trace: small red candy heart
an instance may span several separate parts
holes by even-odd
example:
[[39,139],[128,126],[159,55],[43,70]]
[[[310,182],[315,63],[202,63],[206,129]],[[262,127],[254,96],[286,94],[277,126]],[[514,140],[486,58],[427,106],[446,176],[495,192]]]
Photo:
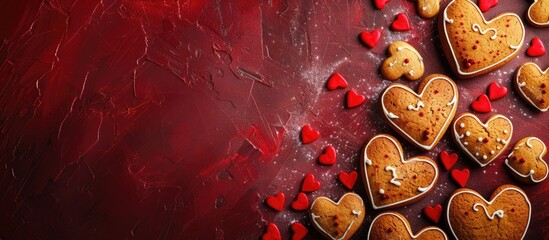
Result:
[[406,31],[410,30],[410,27],[408,19],[406,15],[402,13],[399,13],[396,18],[391,25],[392,29],[396,31]]
[[316,191],[320,189],[320,182],[314,180],[314,176],[313,175],[309,173],[308,175],[307,173],[302,184],[301,191],[306,192],[312,192]]
[[347,107],[349,108],[353,108],[359,106],[365,102],[365,96],[363,95],[358,94],[354,89],[352,89],[347,92]]
[[278,211],[281,211],[283,207],[285,200],[285,196],[283,193],[279,193],[274,196],[268,196],[266,200],[267,205],[274,209]]
[[435,223],[438,224],[442,210],[442,206],[439,204],[438,204],[433,207],[431,206],[426,206],[423,210],[424,213],[426,217]]
[[386,3],[387,3],[391,0],[374,0],[374,4],[377,9],[383,9],[385,7]]
[[508,90],[506,87],[502,87],[497,84],[496,82],[491,82],[488,89],[489,99],[492,100],[496,100],[502,98],[506,96],[508,92]]
[[536,37],[534,37],[531,42],[531,46],[527,49],[527,55],[533,57],[538,57],[544,55],[546,52],[544,45],[540,38]]
[[340,181],[347,189],[352,190],[357,179],[358,175],[359,174],[355,171],[352,171],[348,173],[341,171],[338,176],[338,177]]
[[458,155],[457,153],[453,153],[449,154],[447,151],[443,150],[440,154],[440,159],[444,166],[446,170],[448,170],[452,168],[457,161],[458,159]]
[[309,206],[309,202],[307,197],[304,192],[300,192],[297,196],[297,199],[291,203],[292,210],[293,209],[298,211],[307,210]]
[[308,229],[305,226],[298,222],[294,222],[291,224],[291,228],[293,232],[292,239],[293,240],[300,240],[304,238],[307,234],[308,233]]
[[360,38],[364,44],[366,44],[368,47],[373,48],[377,45],[380,39],[382,34],[381,30],[377,29],[370,32],[361,32],[360,34]]
[[479,96],[477,100],[472,103],[471,106],[475,111],[483,113],[487,113],[491,111],[492,109],[490,101],[487,95],[485,94],[483,94]]
[[307,125],[303,126],[301,132],[301,137],[303,144],[307,144],[313,142],[319,138],[320,136],[320,135],[319,131],[315,130],[314,131],[308,123]]
[[482,12],[486,12],[493,7],[496,7],[494,6],[498,5],[498,0],[479,0],[478,2],[479,8],[480,8]]
[[339,88],[345,89],[348,85],[347,81],[337,72],[335,72],[329,79],[327,83],[327,88],[330,90],[335,90]]
[[461,187],[465,187],[466,184],[468,180],[470,173],[468,169],[456,170],[458,169],[454,169],[451,171],[451,175],[452,177]]
[[262,239],[263,240],[281,240],[281,236],[278,227],[273,223],[269,223],[267,226],[267,231],[263,234]]
[[319,162],[324,165],[332,165],[336,163],[336,153],[335,148],[330,145],[328,145],[325,149],[323,154],[319,157]]

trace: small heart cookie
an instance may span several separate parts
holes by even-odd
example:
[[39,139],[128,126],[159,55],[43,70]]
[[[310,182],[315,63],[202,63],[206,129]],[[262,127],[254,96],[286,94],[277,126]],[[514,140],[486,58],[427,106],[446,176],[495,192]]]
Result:
[[502,185],[495,190],[490,199],[490,201],[486,201],[480,194],[470,189],[462,188],[455,191],[450,198],[447,208],[447,218],[450,229],[455,239],[523,239],[529,224],[531,213],[531,205],[529,199],[523,190],[513,185]]
[[486,21],[481,11],[476,4],[469,0],[452,0],[445,9],[439,23],[439,33],[443,48],[445,54],[451,67],[459,78],[471,78],[485,74],[497,69],[505,64],[515,58],[524,44],[525,28],[519,16],[513,13],[507,13],[499,15],[490,21]]
[[549,68],[543,72],[538,65],[534,63],[525,63],[520,67],[516,73],[515,78],[515,86],[519,94],[531,104],[539,110],[545,113],[549,108]]
[[365,146],[362,155],[362,162],[361,164],[362,176],[367,193],[374,209],[378,209],[401,206],[409,204],[423,198],[426,194],[432,190],[438,179],[438,168],[435,162],[430,158],[423,156],[418,156],[405,160],[400,142],[390,135],[381,134],[373,137]]
[[367,239],[375,240],[396,239],[416,239],[420,240],[424,239],[435,240],[444,240],[448,239],[445,233],[440,228],[432,226],[421,229],[416,235],[413,234],[408,220],[404,216],[397,212],[389,211],[379,215],[375,218],[370,226]]
[[548,175],[548,165],[543,158],[547,151],[546,146],[543,141],[535,137],[526,137],[517,142],[513,150],[505,161],[506,166],[510,169],[512,174],[518,181],[526,183],[538,183],[546,179]]
[[470,113],[463,113],[456,117],[453,124],[452,130],[455,141],[458,145],[468,156],[482,167],[486,166],[500,155],[510,142],[513,132],[513,127],[512,123],[509,119],[502,115],[497,114],[490,117],[486,123],[482,123],[476,116]]
[[416,80],[423,76],[424,70],[424,66],[423,59],[417,50],[406,42],[398,41],[393,43],[388,47],[388,51],[390,55],[383,63],[381,66],[381,73],[384,79],[391,80],[396,80],[404,76],[410,80]]
[[418,0],[417,7],[419,15],[424,18],[428,19],[432,18],[438,14],[440,9],[440,4],[442,0]]
[[339,239],[343,240],[350,239],[353,234],[359,229],[364,219],[366,211],[362,198],[358,195],[354,193],[345,193],[337,203],[326,197],[320,197],[314,200],[310,208],[310,218],[313,226],[325,237],[329,239]]
[[538,27],[549,27],[549,8],[547,7],[549,4],[549,0],[534,0],[534,3],[529,7],[528,12],[528,20],[533,26]]
[[383,115],[387,123],[402,136],[415,145],[425,150],[430,150],[436,145],[447,129],[451,122],[455,114],[458,103],[458,90],[456,85],[448,76],[433,74],[422,80],[418,88],[419,95],[408,87],[402,84],[392,84],[382,93],[381,100]]

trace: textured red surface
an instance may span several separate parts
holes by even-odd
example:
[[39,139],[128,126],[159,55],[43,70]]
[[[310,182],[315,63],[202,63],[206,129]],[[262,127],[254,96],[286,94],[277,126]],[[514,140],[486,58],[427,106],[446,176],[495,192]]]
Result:
[[[291,210],[289,206],[297,194],[305,173],[313,173],[322,186],[320,190],[307,194],[310,201],[323,194],[335,200],[347,190],[337,179],[338,172],[358,170],[359,152],[364,142],[377,133],[395,133],[379,119],[378,94],[390,83],[381,79],[377,69],[386,56],[385,49],[393,41],[404,40],[415,46],[427,62],[426,73],[451,73],[441,52],[435,21],[422,19],[415,13],[415,2],[393,0],[382,10],[375,10],[371,1],[262,1],[232,1],[54,0],[5,0],[0,3],[0,63],[0,239],[258,239],[269,221],[276,223],[284,238],[291,236],[290,223],[299,221],[309,228],[309,239],[321,236],[311,226],[304,212]],[[493,102],[494,111],[510,117],[515,126],[512,144],[521,137],[534,135],[549,143],[549,113],[540,114],[518,97],[510,81],[517,65],[534,60],[543,68],[549,66],[549,57],[532,58],[525,56],[525,46],[521,54],[502,69],[482,77],[458,82],[460,93],[459,112],[468,111],[471,103],[494,80],[511,90],[507,97]],[[526,237],[530,239],[549,238],[549,181],[527,187],[514,181],[502,164],[503,156],[481,169],[461,155],[454,168],[472,170],[467,186],[488,197],[497,186],[506,183],[517,184],[525,189],[532,203],[532,221]],[[446,204],[449,194],[458,187],[441,167],[441,176],[435,190],[418,203],[395,209],[408,217],[415,231],[431,223],[420,213],[426,205]],[[366,95],[366,103],[353,109],[345,109],[345,90],[328,91],[324,84],[334,71],[339,71],[358,93]],[[431,152],[421,152],[402,140],[407,157],[422,153],[434,158],[443,150],[458,151],[447,133],[439,145]],[[504,1],[485,14],[488,18],[506,10],[525,16],[528,1]],[[359,32],[382,28],[382,39],[372,50],[359,42]],[[307,145],[300,144],[299,131],[306,123],[321,131],[321,139]],[[319,166],[317,158],[328,143],[337,149],[337,163],[332,166]],[[394,33],[388,27],[400,11],[409,17],[412,31]],[[282,191],[288,200],[279,214],[264,204],[264,198]],[[526,41],[538,36],[548,45],[549,30],[527,26]],[[380,213],[368,206],[366,219],[356,238],[364,237],[374,216]],[[358,180],[353,189],[364,197],[364,185]],[[418,82],[398,81],[415,88]],[[447,231],[444,215],[439,224]],[[481,114],[484,121],[491,114]]]

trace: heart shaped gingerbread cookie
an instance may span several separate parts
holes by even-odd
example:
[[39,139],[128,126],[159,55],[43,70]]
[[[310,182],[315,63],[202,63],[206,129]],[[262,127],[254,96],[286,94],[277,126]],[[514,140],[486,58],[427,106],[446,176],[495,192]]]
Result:
[[418,156],[405,160],[402,148],[399,142],[393,137],[389,135],[381,134],[373,137],[366,145],[363,150],[361,167],[363,180],[370,200],[374,209],[378,209],[401,206],[414,202],[420,199],[430,192],[437,181],[439,176],[437,164],[430,158],[423,156]]
[[463,188],[455,191],[450,198],[447,208],[447,218],[450,229],[453,235],[457,239],[522,239],[524,236],[529,225],[531,210],[531,205],[527,196],[523,190],[513,185],[504,185],[497,188],[492,195],[490,201],[486,201],[480,194],[470,189]]
[[534,0],[534,3],[529,7],[528,12],[528,20],[533,26],[538,27],[549,27],[549,0]]
[[381,67],[381,73],[383,77],[388,80],[396,80],[403,76],[410,80],[416,80],[422,77],[424,73],[424,68],[423,59],[417,50],[412,46],[405,42],[399,41],[393,43],[389,46],[388,51],[390,55],[383,63]]
[[517,142],[513,150],[505,161],[506,166],[509,168],[513,176],[518,180],[525,183],[538,183],[546,179],[548,175],[548,165],[543,159],[547,151],[546,146],[543,141],[535,137],[526,137]]
[[365,215],[365,207],[362,198],[358,195],[354,193],[348,193],[343,195],[337,203],[326,197],[320,197],[314,200],[310,207],[310,218],[313,226],[325,237],[329,239],[339,239],[343,240],[348,239],[356,232],[363,222]]
[[381,97],[382,108],[386,122],[396,131],[402,136],[415,145],[425,150],[429,150],[433,148],[444,134],[451,122],[455,114],[458,103],[458,90],[456,84],[449,77],[442,75],[434,74],[425,78],[420,84],[418,88],[419,95],[408,87],[402,84],[393,84],[386,88]]
[[510,120],[504,116],[498,114],[491,116],[486,123],[482,123],[476,116],[470,113],[463,113],[455,118],[452,129],[455,141],[458,145],[468,156],[482,167],[486,166],[500,155],[510,142],[513,132],[513,126]]
[[443,48],[445,54],[451,67],[459,78],[471,78],[488,73],[504,65],[515,57],[520,51],[523,45],[525,33],[525,29],[520,17],[513,13],[508,13],[502,14],[487,22],[481,11],[476,4],[469,0],[452,0],[444,10],[439,22],[439,33]]
[[432,240],[445,240],[449,238],[445,234],[439,227],[427,227],[422,229],[415,235],[412,233],[410,225],[407,219],[402,215],[396,212],[389,211],[379,215],[375,218],[370,226],[367,239],[374,240],[397,239],[401,239]]
[[549,108],[549,68],[543,72],[538,65],[534,63],[525,63],[520,67],[516,73],[515,78],[515,86],[519,94],[531,104],[539,110],[545,113]]

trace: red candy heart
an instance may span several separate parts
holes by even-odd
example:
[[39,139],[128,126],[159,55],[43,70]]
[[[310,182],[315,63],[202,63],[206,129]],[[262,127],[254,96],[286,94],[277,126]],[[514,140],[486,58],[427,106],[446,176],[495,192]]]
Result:
[[479,96],[477,100],[472,103],[471,106],[473,109],[474,110],[478,112],[485,113],[490,112],[492,109],[490,101],[487,95],[485,94],[483,94]]
[[355,171],[352,171],[348,173],[341,171],[338,176],[338,177],[340,181],[347,189],[352,190],[357,179],[358,175],[359,174]]
[[292,209],[300,211],[305,210],[307,210],[309,206],[309,202],[307,196],[302,192],[301,192],[297,195],[297,199],[294,201],[293,201],[291,205]]
[[468,169],[459,170],[455,169],[454,168],[451,172],[451,175],[454,180],[462,187],[465,187],[466,183],[467,183],[470,173]]
[[366,44],[368,47],[373,48],[377,45],[380,39],[382,34],[381,30],[377,29],[370,32],[361,32],[360,34],[360,38],[364,44]]
[[391,28],[396,31],[406,31],[410,30],[410,27],[408,19],[406,15],[402,13],[399,13],[396,18],[391,25]]
[[314,176],[310,173],[306,175],[302,184],[301,190],[304,192],[313,192],[319,189],[320,189],[320,182],[314,180]]
[[291,224],[291,228],[293,232],[292,239],[293,240],[300,240],[304,238],[307,234],[308,233],[308,229],[305,226],[298,222],[294,222]]
[[438,224],[442,210],[442,206],[439,204],[438,204],[433,207],[431,206],[427,206],[423,209],[423,213],[424,213],[426,217],[435,223]]
[[508,91],[506,87],[502,87],[497,84],[496,82],[491,82],[493,83],[490,83],[488,90],[489,99],[492,100],[496,100],[502,98],[507,95]]
[[536,37],[534,37],[531,42],[531,46],[527,49],[527,55],[533,57],[538,57],[544,55],[546,52],[544,45],[540,38]]
[[480,8],[482,12],[486,12],[493,7],[494,7],[498,4],[498,0],[479,0],[478,2],[479,8]]
[[347,107],[349,108],[353,108],[359,106],[365,102],[365,96],[363,95],[358,94],[354,89],[352,89],[347,92]]
[[444,166],[446,170],[448,170],[452,168],[457,161],[458,159],[458,154],[454,153],[450,154],[446,151],[445,150],[440,153],[440,159]]
[[324,165],[332,165],[336,163],[336,153],[335,148],[330,145],[326,147],[323,154],[319,157],[319,162]]
[[315,130],[314,131],[308,123],[307,125],[303,126],[301,132],[301,137],[303,144],[307,144],[313,142],[319,138],[320,136],[320,135],[319,131]]
[[278,211],[281,211],[283,207],[285,200],[285,196],[283,193],[279,193],[274,196],[268,196],[266,200],[267,205],[274,209]]
[[335,90],[339,88],[346,88],[348,85],[347,81],[337,72],[335,72],[329,79],[327,83],[327,88],[330,90]]
[[263,234],[262,239],[265,240],[281,240],[281,236],[278,227],[273,223],[269,223],[267,226],[267,231]]
[[374,0],[374,4],[377,9],[383,9],[385,7],[386,3],[387,3],[391,0]]

